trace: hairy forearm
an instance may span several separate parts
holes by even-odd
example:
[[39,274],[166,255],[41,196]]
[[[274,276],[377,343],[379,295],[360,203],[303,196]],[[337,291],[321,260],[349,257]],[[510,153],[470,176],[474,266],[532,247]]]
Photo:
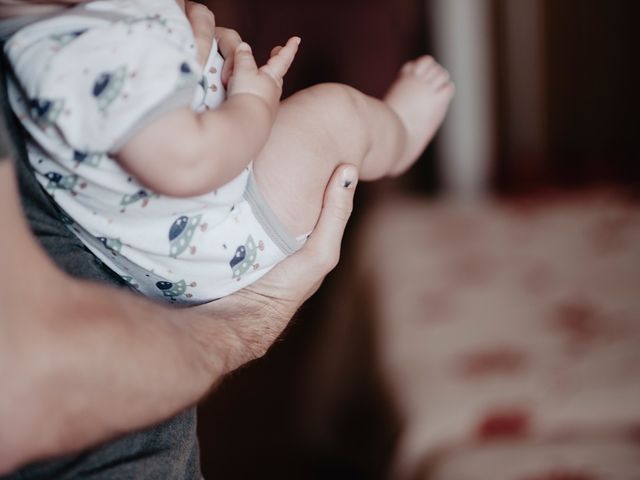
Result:
[[197,401],[228,372],[264,353],[283,330],[298,307],[317,289],[324,275],[336,265],[339,257],[339,242],[350,214],[357,175],[355,167],[346,165],[338,168],[332,177],[325,193],[322,212],[313,234],[302,249],[275,267],[259,281],[234,294],[203,306],[181,310],[170,309],[124,291],[70,279],[55,268],[31,237],[21,216],[12,170],[7,162],[0,162],[0,223],[11,226],[4,235],[0,256],[3,273],[0,282],[0,474],[32,461],[80,450],[100,442],[163,420]]
[[[191,336],[187,328],[178,328],[171,320],[169,312],[110,289],[86,284],[76,285],[69,279],[59,279],[66,286],[53,293],[66,295],[64,302],[56,301],[39,288],[29,293],[46,307],[14,309],[7,321],[13,323],[2,332],[12,341],[2,352],[3,365],[13,365],[2,372],[4,394],[0,400],[0,461],[17,462],[71,452],[126,432],[135,430],[166,418],[198,400],[224,368],[221,364],[217,373],[212,370],[213,362],[205,362],[204,353]],[[16,321],[29,322],[28,326],[16,325]]]
[[[58,279],[66,288],[52,292],[39,285],[30,294],[39,301],[25,310],[9,312],[11,326],[4,325],[2,335],[5,340],[0,356],[3,393],[0,399],[0,472],[29,460],[68,453],[166,419],[201,399],[228,372],[265,353],[287,323],[292,313],[267,310],[259,301],[247,302],[243,297],[229,297],[208,306],[177,311],[155,305],[125,292],[66,279]],[[63,301],[48,298],[52,293],[62,295]]]
[[271,110],[264,100],[252,94],[239,94],[231,97],[217,109],[197,114],[187,109],[183,109],[169,113],[141,131],[120,150],[118,157],[123,166],[136,176],[139,181],[158,193],[179,197],[203,194],[218,188],[234,178],[256,157],[267,141],[273,121]]
[[0,474],[29,461],[76,451],[114,437],[161,421],[195,403],[230,371],[263,354],[289,320],[297,305],[282,308],[266,307],[257,295],[236,294],[204,306],[180,310],[158,305],[125,291],[70,278],[57,270],[35,244],[21,218],[12,183],[7,181],[10,169],[0,164],[0,199],[5,207],[0,214],[4,223],[13,225],[11,233],[5,237],[0,254],[4,275],[0,281],[0,376],[2,387],[0,398]]

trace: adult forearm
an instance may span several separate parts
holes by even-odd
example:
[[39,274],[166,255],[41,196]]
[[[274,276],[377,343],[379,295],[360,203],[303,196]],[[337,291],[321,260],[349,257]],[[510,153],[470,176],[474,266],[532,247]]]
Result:
[[[220,306],[178,310],[154,304],[143,298],[121,290],[73,279],[57,270],[35,243],[21,216],[10,165],[6,162],[0,166],[0,202],[4,207],[0,215],[3,224],[12,225],[11,232],[4,237],[0,257],[4,275],[0,283],[0,473],[30,460],[64,454],[163,420],[196,402],[229,371],[263,351],[241,337],[242,333],[234,327],[234,320],[243,314],[254,315],[261,309],[255,301],[237,309],[241,302],[231,297],[221,300]],[[261,310],[259,322],[268,320]],[[288,318],[274,320],[279,324],[285,324]]]
[[97,443],[160,421],[197,401],[228,372],[264,353],[283,330],[296,310],[316,289],[324,276],[338,261],[340,239],[350,213],[357,173],[354,167],[344,166],[337,169],[328,186],[320,219],[305,247],[277,266],[258,282],[232,295],[200,307],[177,310],[154,304],[130,293],[99,285],[71,279],[56,269],[33,240],[21,216],[10,165],[0,163],[0,221],[13,227],[4,235],[0,256],[3,273],[0,282],[0,474],[28,462],[83,449]]
[[[66,287],[52,290],[51,286],[35,285],[29,294],[40,301],[20,310],[12,309],[3,320],[3,339],[0,370],[3,394],[0,398],[0,470],[13,467],[26,461],[72,452],[128,432],[137,430],[170,417],[201,399],[227,372],[264,353],[289,320],[288,315],[274,310],[267,311],[258,303],[230,297],[216,307],[186,309],[178,311],[158,306],[128,293],[66,278],[58,278],[59,284]],[[53,293],[63,295],[64,302],[50,298]],[[28,328],[18,323],[29,321]]]

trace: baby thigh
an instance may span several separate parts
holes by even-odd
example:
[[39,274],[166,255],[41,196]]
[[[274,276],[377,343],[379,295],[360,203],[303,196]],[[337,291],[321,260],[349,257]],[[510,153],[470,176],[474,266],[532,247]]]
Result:
[[360,166],[367,152],[368,140],[358,105],[358,93],[350,87],[338,84],[320,84],[297,93],[282,102],[268,142],[253,165],[256,182],[267,202],[290,233],[295,236],[307,233],[313,229],[320,213],[325,186],[337,165],[347,163]]

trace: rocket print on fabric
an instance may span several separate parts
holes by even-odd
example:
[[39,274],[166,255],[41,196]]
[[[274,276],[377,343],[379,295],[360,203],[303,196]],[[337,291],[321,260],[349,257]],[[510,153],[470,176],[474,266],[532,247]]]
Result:
[[192,217],[184,216],[179,217],[172,225],[169,231],[170,252],[170,256],[175,258],[188,249],[194,254],[196,247],[191,245],[196,229],[200,225],[202,217],[200,214]]
[[167,281],[160,281],[156,283],[156,287],[161,291],[163,295],[169,299],[170,301],[175,302],[179,297],[184,296],[187,298],[192,298],[193,295],[187,292],[188,287],[196,287],[195,281],[188,285],[185,280],[181,280],[175,283]]
[[60,34],[54,34],[49,37],[56,45],[58,49],[62,48],[69,44],[74,40],[81,35],[86,32],[86,28],[85,29],[72,32],[67,32]]
[[56,190],[63,190],[71,192],[72,195],[77,195],[76,187],[85,188],[86,184],[79,181],[78,175],[66,175],[66,176],[56,172],[50,171],[44,175],[48,181],[45,188],[50,193]]
[[114,100],[119,96],[123,89],[127,72],[126,67],[121,67],[113,71],[101,73],[95,81],[92,93],[96,100],[100,111],[105,113]]
[[97,237],[97,241],[98,240],[109,250],[115,253],[119,253],[122,249],[122,243],[119,239],[115,238]]
[[158,197],[158,195],[144,189],[141,189],[136,192],[132,194],[125,194],[120,202],[120,206],[122,207],[121,212],[124,213],[126,207],[140,202],[142,208],[146,207],[149,202],[150,198],[154,197]]
[[105,154],[99,153],[95,153],[83,152],[75,150],[73,154],[73,159],[76,163],[76,167],[83,165],[93,167],[95,168],[99,166],[103,159],[106,157]]
[[65,104],[64,100],[58,99],[58,100],[35,98],[30,100],[29,105],[31,115],[35,121],[44,127],[54,124],[62,112]]
[[244,245],[238,246],[235,252],[234,257],[230,260],[229,264],[232,270],[233,278],[240,281],[242,275],[250,270],[259,268],[259,264],[255,263],[257,256],[257,250],[264,248],[262,241],[257,247],[252,235],[249,235]]
[[179,90],[188,85],[192,84],[196,85],[198,83],[196,74],[189,65],[188,63],[182,62],[178,67],[179,73],[175,89]]
[[142,23],[146,23],[147,28],[153,27],[154,25],[163,27],[169,30],[167,24],[167,20],[157,13],[153,15],[148,15],[143,17],[133,18],[126,19],[124,22],[129,26],[129,33],[131,33],[131,27],[137,24]]

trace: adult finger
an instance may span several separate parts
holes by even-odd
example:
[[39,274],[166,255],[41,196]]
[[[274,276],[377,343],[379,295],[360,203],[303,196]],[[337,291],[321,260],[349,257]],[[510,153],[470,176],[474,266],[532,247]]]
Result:
[[215,28],[215,16],[211,10],[207,7],[199,3],[193,1],[187,0],[185,4],[185,13],[190,23],[198,22],[202,22],[209,26],[211,25]]
[[325,190],[323,205],[319,219],[312,234],[302,248],[278,264],[261,279],[234,295],[244,295],[245,302],[253,298],[274,310],[284,312],[287,319],[317,290],[324,278],[338,262],[341,242],[345,227],[352,210],[353,200],[358,173],[355,166],[346,164],[338,167],[334,172]]
[[216,27],[216,34],[215,34],[218,44],[218,48],[222,56],[225,60],[221,74],[221,79],[224,86],[227,87],[229,80],[233,73],[235,50],[242,42],[242,40],[238,32],[232,29],[224,27]]
[[330,272],[338,263],[340,254],[340,246],[344,230],[352,212],[354,194],[358,179],[358,169],[352,165],[346,164],[338,167],[334,172],[325,190],[322,211],[314,229],[304,247],[295,254],[298,258],[297,265],[303,270],[300,274],[300,278],[310,275],[323,276]]
[[221,80],[224,87],[227,88],[230,79],[233,74],[234,68],[233,61],[233,57],[232,57],[224,62],[221,74]]
[[236,48],[234,58],[234,69],[236,72],[243,71],[253,71],[257,70],[257,66],[250,46],[245,42],[241,42]]
[[227,60],[232,59],[236,49],[239,44],[242,43],[242,39],[238,33],[238,32],[232,29],[224,27],[216,27],[215,35],[221,55]]

